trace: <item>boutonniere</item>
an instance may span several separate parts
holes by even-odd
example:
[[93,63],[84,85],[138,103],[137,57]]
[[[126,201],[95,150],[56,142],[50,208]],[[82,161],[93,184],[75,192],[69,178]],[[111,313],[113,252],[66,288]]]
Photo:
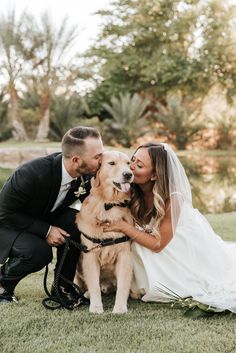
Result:
[[74,192],[74,193],[76,197],[80,197],[80,195],[82,195],[86,193],[86,187],[85,189],[86,182],[87,184],[89,180],[84,181],[83,177],[81,175],[81,183],[77,191]]

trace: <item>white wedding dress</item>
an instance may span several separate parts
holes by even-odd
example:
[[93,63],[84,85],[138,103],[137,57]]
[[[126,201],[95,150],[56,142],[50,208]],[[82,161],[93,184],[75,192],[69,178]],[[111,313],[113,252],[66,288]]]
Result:
[[175,232],[171,241],[161,252],[155,253],[135,242],[132,243],[132,248],[134,263],[134,273],[135,285],[139,290],[143,290],[145,294],[142,298],[143,301],[167,302],[171,300],[171,296],[167,295],[162,292],[163,289],[168,292],[172,291],[182,297],[186,297],[190,296],[202,303],[207,304],[216,308],[220,311],[227,309],[236,313],[236,243],[223,241],[213,230],[208,222],[202,214],[186,201],[182,206]]

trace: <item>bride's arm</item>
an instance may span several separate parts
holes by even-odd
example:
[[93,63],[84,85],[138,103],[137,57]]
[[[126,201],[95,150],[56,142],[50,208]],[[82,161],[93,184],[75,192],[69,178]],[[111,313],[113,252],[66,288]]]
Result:
[[121,232],[129,236],[132,240],[145,247],[155,252],[159,252],[169,243],[173,236],[172,233],[171,218],[170,213],[170,209],[171,208],[167,209],[164,217],[160,225],[160,241],[156,238],[150,234],[144,231],[138,229],[134,226],[124,221],[120,221],[118,224],[114,224],[104,225],[104,231],[107,232],[114,231]]
[[165,247],[171,240],[173,236],[172,231],[170,214],[170,210],[167,210],[163,219],[160,225],[160,240],[148,233],[143,231],[139,231],[139,230],[132,226],[131,225],[130,232],[127,228],[128,232],[129,233],[124,233],[128,235],[128,236],[139,244],[157,253],[163,250]]

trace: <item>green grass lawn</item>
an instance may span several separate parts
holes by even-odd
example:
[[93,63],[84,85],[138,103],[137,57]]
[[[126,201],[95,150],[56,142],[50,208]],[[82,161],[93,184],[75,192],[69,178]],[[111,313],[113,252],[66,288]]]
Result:
[[[183,316],[184,309],[172,308],[169,304],[143,303],[139,301],[129,300],[129,312],[125,315],[116,315],[110,314],[114,303],[114,297],[104,298],[105,313],[100,315],[88,314],[88,307],[83,307],[72,312],[66,310],[48,311],[40,303],[45,296],[42,285],[43,279],[43,271],[29,276],[20,283],[15,294],[20,297],[20,303],[11,305],[1,305],[0,332],[0,353],[65,353],[69,352],[82,353],[132,352],[149,353],[153,352],[170,353],[217,353],[236,352],[236,314],[217,315],[210,318],[194,320]],[[221,235],[224,239],[236,241],[236,213],[211,215],[207,217],[217,233]]]

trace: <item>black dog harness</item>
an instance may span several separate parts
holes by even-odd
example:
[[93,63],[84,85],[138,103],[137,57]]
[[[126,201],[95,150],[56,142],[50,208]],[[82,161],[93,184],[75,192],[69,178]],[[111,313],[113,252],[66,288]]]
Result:
[[[130,240],[131,239],[127,236],[126,235],[119,238],[113,238],[101,239],[92,237],[88,235],[81,231],[81,234],[86,238],[97,245],[94,247],[88,250],[89,249],[83,249],[82,251],[86,252],[84,253],[91,251],[96,248],[108,246],[125,242]],[[107,211],[116,206],[119,207],[129,208],[130,206],[130,201],[128,200],[124,200],[123,202],[117,203],[104,203],[104,207],[106,211]]]
[[97,244],[96,246],[89,250],[83,250],[84,252],[88,252],[96,248],[108,246],[121,243],[124,242],[128,241],[131,239],[127,236],[125,236],[118,238],[109,238],[103,239],[93,238],[82,232],[81,233],[82,235],[89,240],[94,243]]
[[131,207],[130,206],[130,201],[128,200],[124,200],[124,202],[116,203],[106,203],[105,202],[104,207],[106,211],[109,210],[115,206],[127,208]]

